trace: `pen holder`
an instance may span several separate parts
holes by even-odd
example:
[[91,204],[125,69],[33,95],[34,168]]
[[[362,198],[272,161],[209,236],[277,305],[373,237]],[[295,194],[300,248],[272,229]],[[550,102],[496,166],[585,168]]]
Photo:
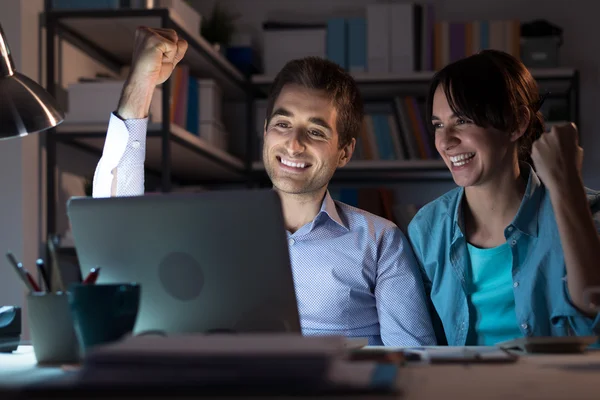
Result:
[[75,363],[79,362],[79,347],[69,307],[67,293],[58,293],[32,293],[27,295],[27,312],[31,339],[38,364],[52,364]]

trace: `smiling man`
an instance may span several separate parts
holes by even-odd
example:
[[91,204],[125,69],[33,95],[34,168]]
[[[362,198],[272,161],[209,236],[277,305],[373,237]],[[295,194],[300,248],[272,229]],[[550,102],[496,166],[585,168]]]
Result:
[[[263,161],[274,188],[281,196],[302,330],[303,335],[343,335],[347,337],[367,337],[370,345],[416,346],[436,344],[419,271],[412,251],[401,231],[390,221],[333,200],[326,189],[336,169],[345,166],[351,158],[363,119],[362,101],[354,80],[336,64],[316,57],[290,61],[276,77],[269,94],[264,133]],[[150,100],[155,86],[168,78],[176,64],[183,58],[188,45],[174,31],[140,28],[137,32],[132,68],[123,91],[117,112],[111,116],[103,154],[97,168],[94,180],[94,197],[143,195],[145,139]]]

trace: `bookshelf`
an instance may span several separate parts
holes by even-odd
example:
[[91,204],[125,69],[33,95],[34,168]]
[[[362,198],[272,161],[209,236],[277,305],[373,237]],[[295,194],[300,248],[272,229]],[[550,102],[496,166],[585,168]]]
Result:
[[[48,4],[44,16],[47,37],[62,38],[117,73],[130,64],[135,30],[140,25],[156,28],[171,28],[188,41],[189,46],[184,63],[188,65],[192,74],[198,77],[214,79],[221,88],[224,101],[242,103],[246,114],[241,125],[245,127],[244,132],[230,132],[234,140],[242,140],[246,154],[235,156],[212,145],[208,142],[163,118],[161,123],[149,125],[146,162],[147,171],[160,176],[160,191],[170,192],[174,182],[180,184],[232,184],[251,187],[268,185],[269,181],[262,163],[257,156],[261,131],[257,132],[256,101],[265,99],[274,76],[266,75],[245,76],[197,33],[188,32],[175,21],[167,9],[131,10],[89,10],[53,11]],[[451,175],[440,159],[410,159],[394,160],[356,159],[335,173],[333,183],[348,185],[384,185],[410,181],[416,182],[451,181]],[[56,221],[56,143],[64,143],[100,156],[106,133],[107,124],[74,124],[66,122],[46,135],[47,165],[47,229],[48,233],[55,233]],[[352,73],[366,102],[388,102],[396,97],[409,96],[424,100],[433,72],[426,71],[403,74]],[[543,92],[550,92],[549,98],[566,100],[566,116],[560,117],[579,123],[579,71],[569,68],[531,69]],[[57,56],[58,47],[54,40],[46,40],[46,76],[56,76],[60,63]],[[162,86],[162,115],[169,115],[171,78]],[[56,81],[49,79],[47,85],[49,92],[56,96],[57,90]]]
[[[56,77],[61,63],[57,58],[59,47],[56,40],[48,40],[58,38],[71,44],[118,75],[123,67],[130,66],[136,27],[142,26],[173,29],[189,44],[184,63],[189,66],[191,74],[215,80],[220,87],[224,101],[237,101],[248,103],[254,90],[248,78],[235,68],[228,60],[197,33],[188,32],[176,22],[168,9],[70,10],[53,10],[50,2],[46,2],[43,24],[46,30],[46,77]],[[160,176],[160,191],[171,192],[173,182],[186,184],[235,182],[246,183],[251,160],[240,159],[214,146],[197,136],[174,124],[166,117],[161,124],[149,124],[146,162],[147,170]],[[54,234],[56,228],[57,192],[55,171],[57,163],[56,156],[56,143],[64,143],[100,157],[104,143],[107,125],[101,124],[71,124],[67,120],[58,127],[49,131],[46,136],[47,190],[46,196],[47,210],[47,234]],[[168,116],[172,83],[170,78],[162,86],[162,116]],[[46,86],[51,95],[57,96],[58,89],[55,79],[48,79]]]

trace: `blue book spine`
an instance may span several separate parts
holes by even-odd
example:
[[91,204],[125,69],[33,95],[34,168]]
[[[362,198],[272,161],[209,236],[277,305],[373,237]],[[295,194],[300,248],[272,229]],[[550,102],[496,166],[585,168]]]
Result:
[[53,8],[58,9],[116,9],[120,7],[120,0],[53,0]]
[[348,70],[352,72],[362,72],[366,71],[367,62],[366,57],[367,48],[366,41],[367,41],[366,34],[366,18],[350,18],[348,21]]
[[372,117],[373,121],[374,131],[376,142],[379,154],[379,159],[384,160],[394,160],[393,149],[391,146],[391,138],[389,130],[389,126],[387,124],[387,119],[388,119],[386,114],[373,114]]
[[336,63],[346,70],[348,68],[347,53],[347,26],[345,18],[330,18],[327,23],[326,52],[327,58],[331,61]]
[[480,47],[482,50],[489,49],[489,22],[487,21],[481,21],[480,24]]
[[198,82],[196,78],[190,76],[188,83],[188,105],[186,120],[186,130],[191,133],[198,136],[199,134],[199,121],[200,117],[199,112],[200,108],[199,99],[199,91]]

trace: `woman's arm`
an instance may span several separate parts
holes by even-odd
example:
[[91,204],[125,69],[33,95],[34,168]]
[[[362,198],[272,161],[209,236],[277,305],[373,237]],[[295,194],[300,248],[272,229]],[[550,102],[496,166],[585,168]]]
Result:
[[567,270],[567,285],[570,297],[574,306],[587,315],[591,315],[595,313],[589,304],[585,303],[583,295],[584,289],[593,286],[600,286],[600,236],[596,228],[585,191],[580,172],[581,166],[581,149],[578,145],[577,140],[578,132],[573,124],[552,128],[551,132],[544,134],[534,143],[532,151],[532,158],[539,176],[548,189],[557,222]]

